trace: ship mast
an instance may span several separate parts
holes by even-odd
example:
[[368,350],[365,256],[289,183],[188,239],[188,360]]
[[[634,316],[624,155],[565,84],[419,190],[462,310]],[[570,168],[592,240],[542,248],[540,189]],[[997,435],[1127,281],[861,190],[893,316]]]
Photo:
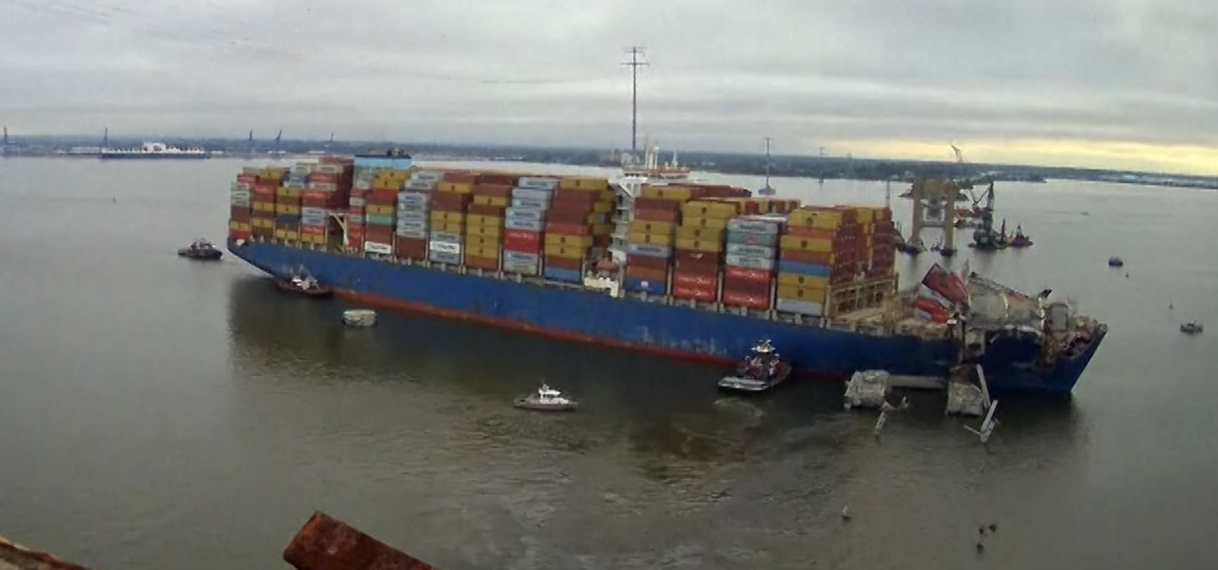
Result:
[[765,137],[766,152],[765,175],[765,187],[770,187],[771,163],[770,159],[771,155],[771,137]]

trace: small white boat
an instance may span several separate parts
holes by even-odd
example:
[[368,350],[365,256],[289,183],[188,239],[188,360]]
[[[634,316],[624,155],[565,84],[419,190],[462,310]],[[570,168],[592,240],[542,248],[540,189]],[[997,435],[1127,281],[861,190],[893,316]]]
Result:
[[535,393],[518,398],[514,402],[514,407],[524,409],[540,411],[575,411],[578,405],[576,401],[563,397],[560,391],[551,388],[544,383]]
[[1180,325],[1180,331],[1186,334],[1194,335],[1203,333],[1203,325],[1202,325],[1196,321],[1185,323]]
[[354,327],[370,327],[375,325],[376,321],[376,315],[375,311],[364,309],[353,309],[344,311],[342,317],[344,324]]

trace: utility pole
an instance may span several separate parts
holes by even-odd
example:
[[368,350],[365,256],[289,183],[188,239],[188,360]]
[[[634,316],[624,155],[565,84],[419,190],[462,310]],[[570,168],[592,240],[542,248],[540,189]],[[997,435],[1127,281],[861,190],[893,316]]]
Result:
[[637,87],[638,69],[650,65],[640,60],[645,54],[645,48],[641,46],[632,46],[627,48],[627,52],[630,56],[630,61],[621,63],[621,65],[630,67],[632,71],[632,120],[631,143],[631,151],[632,155],[637,154]]
[[103,139],[100,147],[104,150],[108,149],[109,144],[108,139],[108,127],[104,127]]

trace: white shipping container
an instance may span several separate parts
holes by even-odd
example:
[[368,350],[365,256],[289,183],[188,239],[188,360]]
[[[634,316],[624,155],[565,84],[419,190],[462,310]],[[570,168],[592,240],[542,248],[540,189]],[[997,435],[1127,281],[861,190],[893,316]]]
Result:
[[403,238],[416,239],[427,239],[428,235],[428,232],[426,228],[415,230],[417,229],[405,229],[398,227],[395,231],[396,235]]
[[506,229],[538,232],[543,231],[545,225],[543,221],[537,220],[506,219],[504,224]]
[[308,182],[308,189],[321,191],[332,192],[337,191],[338,187],[337,183],[329,182]]
[[429,250],[439,252],[460,255],[462,251],[462,246],[458,243],[440,242],[434,241],[429,242]]
[[393,253],[392,245],[388,244],[366,241],[364,245],[365,252],[385,255],[389,255]]
[[252,193],[249,191],[234,191],[230,193],[230,199],[241,199],[248,200],[252,199]]
[[251,207],[252,201],[248,198],[243,198],[234,196],[230,198],[230,205],[240,207]]
[[404,187],[409,190],[428,192],[433,191],[439,183],[438,181],[430,180],[410,180],[406,182]]
[[431,232],[431,240],[434,242],[443,242],[459,244],[463,242],[462,235],[459,233],[445,232]]
[[334,174],[341,174],[343,171],[343,165],[335,164],[323,164],[320,163],[312,165],[311,172]]
[[776,301],[775,307],[777,311],[794,313],[811,316],[820,316],[824,313],[822,304],[809,301],[789,299],[785,299],[780,297]]
[[443,180],[444,172],[442,171],[416,171],[411,176],[410,181],[429,181],[437,183]]
[[426,212],[422,212],[407,210],[399,210],[397,214],[397,218],[400,222],[413,222],[417,221],[422,222],[426,222],[430,219],[430,215]]
[[547,210],[549,206],[549,200],[539,200],[527,198],[513,198],[511,207],[515,208],[533,210]]
[[776,253],[775,249],[771,247],[736,243],[728,243],[726,253],[730,255],[734,255],[774,259]]
[[552,191],[547,189],[517,187],[512,190],[512,197],[534,200],[539,200],[548,202],[551,199]]
[[253,186],[247,183],[235,182],[231,184],[230,191],[234,193],[239,192],[250,192]]
[[772,270],[775,264],[775,260],[760,257],[730,254],[725,256],[725,265],[755,269],[768,270]]
[[545,219],[545,210],[526,209],[514,207],[505,209],[505,218],[508,220],[517,220],[540,221]]
[[555,189],[559,184],[559,180],[555,178],[541,177],[521,177],[518,182],[518,187],[522,188],[543,189]]
[[300,208],[302,217],[324,218],[328,217],[329,210],[324,208],[308,207]]

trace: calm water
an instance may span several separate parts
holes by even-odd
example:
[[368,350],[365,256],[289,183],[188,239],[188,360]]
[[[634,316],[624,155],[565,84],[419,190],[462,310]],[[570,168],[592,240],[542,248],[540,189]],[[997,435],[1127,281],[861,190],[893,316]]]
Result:
[[[179,260],[172,251],[198,235],[223,238],[228,185],[241,162],[109,163],[85,160],[0,159],[0,534],[101,569],[279,569],[281,548],[315,508],[323,510],[449,570],[515,568],[997,568],[1212,567],[1218,555],[1211,524],[1218,511],[1216,335],[1187,338],[1176,331],[1183,319],[1218,323],[1217,193],[1066,182],[999,186],[999,211],[1035,235],[1034,249],[954,259],[1026,291],[1051,286],[1113,329],[1070,400],[1004,402],[995,439],[984,449],[961,426],[977,422],[943,418],[941,396],[915,393],[913,411],[892,420],[878,443],[870,434],[874,415],[843,413],[837,386],[805,382],[760,400],[725,398],[712,387],[717,370],[442,321],[383,313],[375,330],[348,330],[336,320],[341,304],[288,297],[236,259],[210,265]],[[882,184],[778,179],[780,193],[809,201],[883,203]],[[586,411],[561,417],[516,413],[508,402],[546,378],[585,401]],[[1000,525],[981,557],[973,549],[979,522]],[[1128,276],[1104,263],[1114,253],[1126,259]],[[925,254],[919,268],[900,258],[901,271],[914,275],[933,259]],[[855,517],[845,525],[838,514],[847,504]],[[726,177],[755,188],[757,179]]]

